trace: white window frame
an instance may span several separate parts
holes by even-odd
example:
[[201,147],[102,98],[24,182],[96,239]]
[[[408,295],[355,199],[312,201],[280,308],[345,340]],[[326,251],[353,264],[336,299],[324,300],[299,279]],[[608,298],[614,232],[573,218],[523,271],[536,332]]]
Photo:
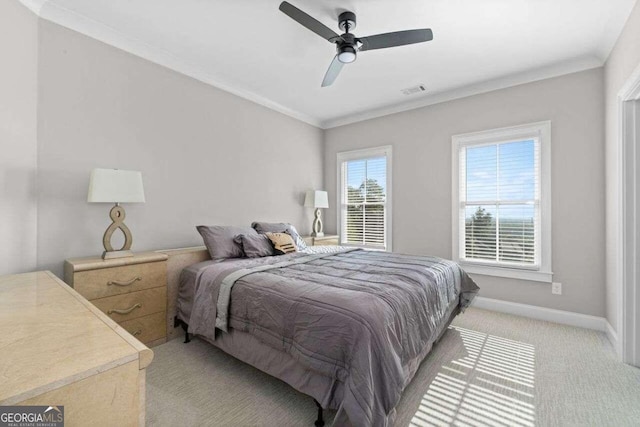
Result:
[[381,250],[379,247],[362,245],[354,245],[343,243],[343,227],[342,220],[344,216],[345,202],[345,196],[343,193],[345,176],[344,171],[345,163],[349,161],[362,160],[379,157],[386,157],[386,191],[385,214],[385,251],[392,252],[392,162],[392,145],[378,147],[363,149],[337,153],[337,207],[337,219],[338,231],[341,245],[348,246],[360,247],[368,249]]
[[[544,121],[535,123],[457,135],[452,136],[452,259],[457,262],[469,273],[551,283],[553,278],[552,267],[551,180],[551,121]],[[464,216],[461,215],[462,203],[460,196],[460,149],[464,147],[494,144],[520,140],[537,139],[540,145],[539,165],[540,183],[540,226],[536,236],[539,257],[536,267],[516,267],[492,263],[488,266],[480,261],[471,261],[461,260],[460,251],[463,246],[462,240],[464,236],[462,223]]]

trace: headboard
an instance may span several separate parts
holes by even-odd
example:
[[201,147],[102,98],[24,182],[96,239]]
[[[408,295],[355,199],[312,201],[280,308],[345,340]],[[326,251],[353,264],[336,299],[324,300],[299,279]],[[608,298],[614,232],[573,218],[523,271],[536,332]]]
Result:
[[174,328],[174,317],[176,314],[176,307],[179,279],[181,271],[190,265],[210,259],[210,256],[205,246],[192,247],[177,249],[161,250],[155,251],[168,255],[167,268],[167,341],[175,338],[182,337],[184,332],[181,328]]

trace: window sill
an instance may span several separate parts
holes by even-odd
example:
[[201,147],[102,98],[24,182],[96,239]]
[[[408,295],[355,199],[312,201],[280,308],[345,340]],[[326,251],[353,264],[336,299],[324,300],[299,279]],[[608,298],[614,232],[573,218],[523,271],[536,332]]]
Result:
[[548,283],[552,283],[553,273],[549,272],[509,268],[480,265],[460,262],[460,265],[464,271],[470,274],[475,274],[489,276],[510,278],[524,280]]

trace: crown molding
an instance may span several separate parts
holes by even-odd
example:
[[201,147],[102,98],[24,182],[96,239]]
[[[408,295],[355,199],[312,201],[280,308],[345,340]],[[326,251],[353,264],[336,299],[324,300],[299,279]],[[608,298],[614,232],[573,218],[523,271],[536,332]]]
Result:
[[631,15],[636,4],[636,0],[627,0],[627,4],[623,7],[608,8],[609,15],[606,20],[607,24],[614,28],[619,28],[619,31],[608,31],[604,33],[601,39],[602,43],[598,51],[598,56],[605,62],[607,61],[614,48],[617,41],[623,32],[627,22]]
[[170,52],[160,47],[153,46],[129,36],[111,27],[58,5],[48,0],[19,0],[22,4],[41,18],[82,34],[212,86],[321,129],[328,129],[406,111],[532,82],[603,66],[605,61],[596,56],[584,56],[544,67],[461,87],[455,88],[424,96],[417,100],[387,105],[340,117],[323,120],[292,109],[241,87],[177,57]]
[[50,0],[19,0],[20,3],[28,9],[38,16],[40,16],[40,12],[45,3]]
[[507,75],[499,78],[448,90],[422,97],[414,101],[393,104],[361,112],[335,119],[326,120],[321,123],[322,129],[328,129],[415,109],[485,93],[560,76],[604,66],[604,61],[594,56],[586,56],[516,74]]
[[[128,36],[113,28],[51,2],[47,0],[19,0],[41,18],[82,34],[89,37],[187,76],[265,107],[316,127],[321,127],[321,121],[303,113],[298,112],[257,94],[233,84],[177,57],[168,51]],[[38,4],[42,5],[37,9]]]

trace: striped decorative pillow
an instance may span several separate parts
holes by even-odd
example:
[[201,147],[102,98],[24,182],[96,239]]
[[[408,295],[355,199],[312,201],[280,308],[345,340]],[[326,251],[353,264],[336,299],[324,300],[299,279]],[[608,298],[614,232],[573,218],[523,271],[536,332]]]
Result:
[[297,252],[297,248],[291,235],[284,233],[272,233],[268,232],[264,234],[270,239],[274,246],[275,252],[278,255],[282,255],[290,253]]

